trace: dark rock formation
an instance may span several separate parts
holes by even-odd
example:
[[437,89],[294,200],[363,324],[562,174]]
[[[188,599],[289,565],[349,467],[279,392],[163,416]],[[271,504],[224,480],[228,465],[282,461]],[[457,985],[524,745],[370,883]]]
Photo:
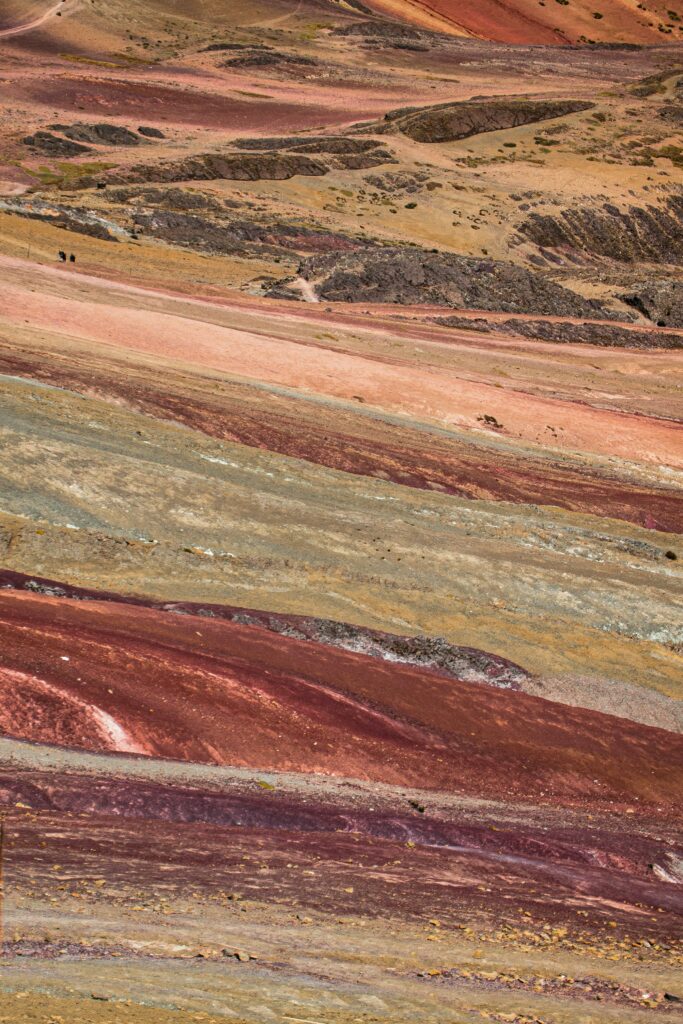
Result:
[[40,130],[22,140],[24,144],[36,150],[49,156],[60,157],[69,157],[91,152],[91,147],[56,136],[48,131]]
[[669,197],[661,206],[630,207],[624,211],[606,202],[601,208],[579,207],[567,209],[556,215],[531,213],[518,229],[538,246],[549,249],[579,252],[624,262],[645,261],[652,262],[681,263],[683,259],[683,194]]
[[386,173],[379,175],[369,175],[364,178],[365,183],[387,195],[398,195],[402,193],[411,194],[420,190],[422,186],[429,182],[431,176],[429,171],[400,171]]
[[354,23],[333,29],[332,35],[344,37],[357,36],[385,40],[399,39],[406,40],[420,40],[423,34],[416,29],[402,23],[379,20],[373,20]]
[[678,126],[683,126],[683,103],[677,102],[679,103],[668,103],[662,106],[658,114],[665,120],[669,121]]
[[667,70],[644,78],[630,87],[632,94],[641,98],[648,97],[666,92],[666,80],[674,74],[671,70]]
[[61,205],[32,202],[25,203],[21,200],[6,201],[3,207],[5,212],[26,218],[36,220],[77,233],[109,241],[119,241],[105,222],[86,212]]
[[420,143],[442,143],[470,137],[482,133],[496,131],[555,118],[592,108],[594,104],[584,101],[563,100],[555,101],[536,101],[511,98],[507,99],[471,101],[456,103],[449,103],[423,108],[403,108],[387,113],[383,121],[363,130],[382,133],[400,132]]
[[147,126],[139,126],[137,130],[140,135],[146,137],[151,138],[164,139],[166,136],[161,130],[155,127]]
[[520,689],[531,676],[526,670],[504,658],[472,648],[453,645],[441,637],[409,636],[390,634],[351,624],[319,618],[274,616],[266,613],[241,612],[234,615],[232,621],[247,625],[257,625],[292,638],[311,641],[385,660],[430,669],[449,678],[479,683],[484,682],[505,689]]
[[377,148],[364,153],[341,153],[332,157],[329,161],[330,165],[337,168],[351,170],[364,170],[379,166],[388,163],[395,163],[397,162],[390,152],[381,148]]
[[330,166],[352,170],[373,168],[382,164],[395,162],[394,157],[377,140],[340,136],[312,136],[308,137],[272,138],[249,138],[238,140],[236,144],[243,149],[262,151],[283,149],[290,153],[322,154],[331,155]]
[[[319,298],[330,301],[411,304],[439,304],[454,307],[552,315],[617,318],[597,300],[589,300],[555,283],[542,274],[505,262],[409,248],[392,247],[360,250],[342,257],[314,257],[303,262],[299,268],[299,275],[314,283]],[[289,294],[286,281],[273,292],[279,295]],[[290,297],[300,297],[292,290]]]
[[420,43],[401,40],[393,40],[388,44],[394,49],[405,50],[411,52],[428,52],[431,50],[431,46]]
[[136,231],[176,244],[190,248],[217,253],[241,253],[244,247],[240,243],[240,238],[230,225],[217,223],[195,215],[175,212],[167,210],[157,210],[150,213],[137,210],[134,215]]
[[[228,153],[224,154],[204,154],[175,161],[136,165],[110,175],[108,180],[115,184],[155,182],[174,182],[198,180],[283,180],[297,175],[322,176],[329,170],[326,165],[303,154],[270,153],[262,154]],[[84,178],[81,185],[91,187],[95,182]]]
[[613,324],[599,323],[576,323],[569,321],[528,320],[514,319],[499,321],[492,321],[481,318],[474,319],[469,317],[450,316],[436,319],[436,323],[446,326],[488,334],[495,333],[508,335],[512,334],[542,341],[549,341],[557,343],[584,344],[635,349],[683,349],[683,334],[666,334],[644,330],[636,331]]
[[[621,42],[615,42],[599,41],[597,42],[591,42],[591,48],[598,50],[630,52],[637,52],[642,50],[643,46],[637,43]],[[568,48],[579,50],[584,48],[580,46],[573,46]]]
[[478,649],[455,645],[441,637],[409,636],[388,633],[357,625],[324,618],[266,612],[226,605],[201,605],[188,602],[157,602],[74,586],[41,577],[33,577],[0,568],[0,590],[22,590],[30,593],[76,601],[105,601],[156,609],[170,614],[193,615],[264,629],[288,638],[336,648],[392,662],[428,669],[444,677],[475,683],[485,683],[499,688],[519,690],[533,676],[530,672],[506,658]]
[[289,152],[346,154],[351,153],[364,153],[377,148],[381,145],[377,140],[343,136],[293,136],[291,137],[259,138],[247,138],[235,140],[235,145],[241,149],[266,151],[273,150],[285,150]]
[[121,146],[138,146],[145,140],[140,136],[159,138],[166,137],[158,129],[151,127],[139,128],[139,135],[124,126],[104,123],[51,124],[47,126],[47,130],[41,130],[23,139],[24,143],[49,155],[56,156],[74,156],[91,151],[91,145]]
[[110,189],[107,196],[111,201],[128,204],[139,203],[146,205],[157,206],[180,211],[196,210],[220,212],[224,209],[223,203],[209,195],[201,192],[195,192],[180,188],[148,188],[133,187]]
[[[309,156],[309,152],[326,152],[327,141],[297,141],[302,143],[286,152],[261,151],[262,147],[252,147],[256,152],[235,152],[202,154],[173,161],[136,165],[111,172],[107,177],[107,182],[113,184],[125,184],[161,182],[165,183],[222,179],[251,181],[288,179],[296,175],[323,176],[334,166],[350,169],[364,169],[393,161],[392,155],[376,143],[367,146],[364,140],[348,140],[348,146],[332,140],[330,162],[326,163]],[[86,188],[94,187],[97,183],[93,177],[82,177],[77,187]]]
[[247,44],[231,42],[224,42],[220,43],[213,43],[203,48],[198,52],[221,52],[230,51],[253,50],[267,50],[270,48],[260,44]]
[[254,51],[239,55],[230,59],[223,64],[224,67],[239,68],[252,68],[285,66],[300,67],[310,67],[317,66],[319,62],[312,58],[270,50],[255,49]]
[[[103,122],[101,123],[78,123],[71,125],[57,123],[46,126],[50,131],[59,132],[67,138],[77,142],[89,143],[99,145],[139,145],[142,141],[139,135],[125,127]],[[157,129],[148,129],[147,131],[155,132]]]
[[[77,124],[63,128],[63,132],[66,137],[75,141],[102,145],[125,146],[138,146],[141,142],[140,137],[129,129],[118,125],[106,123],[96,123],[92,124]],[[59,126],[51,126],[57,130]]]
[[683,328],[683,281],[671,279],[658,280],[645,282],[630,292],[620,296],[623,301],[660,326]]
[[348,251],[357,247],[360,243],[343,235],[307,227],[281,223],[265,224],[246,220],[212,221],[195,215],[164,210],[157,210],[151,213],[139,211],[134,215],[136,223],[145,233],[173,243],[200,250],[223,253],[248,253],[255,250],[277,252],[284,250],[302,253],[338,251]]

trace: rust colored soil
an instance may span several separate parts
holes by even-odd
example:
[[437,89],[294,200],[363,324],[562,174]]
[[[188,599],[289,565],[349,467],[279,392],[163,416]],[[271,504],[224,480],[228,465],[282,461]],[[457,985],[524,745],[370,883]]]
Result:
[[21,353],[16,344],[4,347],[0,339],[0,372],[39,380],[77,392],[105,397],[157,417],[172,419],[208,435],[302,459],[347,472],[387,479],[399,484],[472,498],[552,505],[571,510],[623,520],[672,533],[683,533],[683,504],[674,490],[643,486],[592,467],[575,467],[555,456],[511,451],[460,435],[457,439],[435,431],[419,431],[374,415],[340,408],[330,412],[323,423],[318,409],[295,398],[227,380],[208,393],[200,380],[165,372],[159,379],[146,367],[136,372],[130,361],[123,377],[116,364],[100,359],[99,370],[68,359],[65,353]]
[[84,602],[6,591],[0,593],[6,654],[0,676],[3,693],[3,729],[18,737],[97,750],[116,750],[224,764],[229,763],[281,770],[324,772],[482,795],[545,798],[552,802],[589,804],[634,798],[653,804],[670,804],[679,792],[683,767],[683,739],[607,716],[477,684],[439,678],[430,673],[264,632],[261,628],[119,604]]
[[[281,131],[295,131],[318,125],[322,117],[330,118],[330,113],[322,106],[282,102],[269,96],[244,98],[234,95],[212,95],[198,90],[182,89],[141,81],[130,83],[104,78],[90,78],[76,74],[70,78],[63,75],[59,85],[59,106],[65,112],[103,116],[143,118],[162,124],[166,123],[240,132],[268,130],[275,121]],[[39,78],[11,86],[11,98],[53,107],[53,85]],[[336,115],[339,122],[348,121],[348,113],[342,110]]]

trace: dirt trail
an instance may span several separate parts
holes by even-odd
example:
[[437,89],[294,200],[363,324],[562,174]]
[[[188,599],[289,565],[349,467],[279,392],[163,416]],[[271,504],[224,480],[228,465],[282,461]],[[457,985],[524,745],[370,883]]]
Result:
[[301,291],[305,301],[311,303],[317,303],[320,301],[312,284],[308,281],[301,277],[299,277],[296,282]]
[[0,29],[0,38],[23,34],[41,26],[49,20],[56,16],[64,7],[65,0],[59,0],[59,2],[52,6],[43,14],[25,23],[5,29]]

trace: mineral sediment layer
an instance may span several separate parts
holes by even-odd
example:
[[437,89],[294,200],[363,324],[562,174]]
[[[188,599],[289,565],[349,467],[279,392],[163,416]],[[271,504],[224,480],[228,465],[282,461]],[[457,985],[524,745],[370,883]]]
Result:
[[0,25],[0,1017],[25,1024],[274,1024],[627,1024],[681,1016],[683,718],[681,429],[683,13],[673,3],[364,0],[176,1],[4,0]]

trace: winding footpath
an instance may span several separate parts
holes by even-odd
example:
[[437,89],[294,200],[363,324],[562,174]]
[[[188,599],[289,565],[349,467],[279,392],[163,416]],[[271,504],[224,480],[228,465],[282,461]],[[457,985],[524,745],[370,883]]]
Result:
[[54,5],[41,15],[23,24],[0,30],[0,38],[22,34],[39,27],[56,15],[64,6],[64,0],[60,0]]

